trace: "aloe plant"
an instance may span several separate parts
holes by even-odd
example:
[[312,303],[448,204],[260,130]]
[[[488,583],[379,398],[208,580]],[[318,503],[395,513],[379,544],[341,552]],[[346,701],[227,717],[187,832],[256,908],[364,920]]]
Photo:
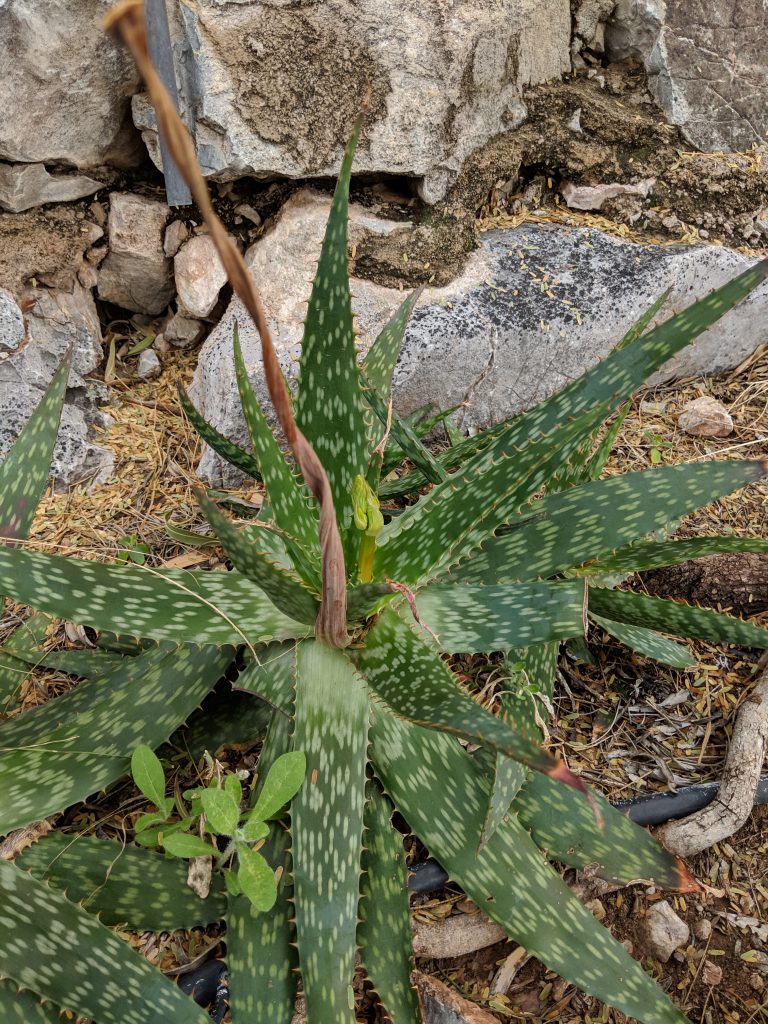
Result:
[[[12,544],[0,545],[0,591],[37,610],[92,627],[103,639],[74,691],[0,725],[0,834],[54,814],[127,776],[136,747],[157,749],[188,720],[201,733],[195,709],[226,675],[254,706],[252,739],[268,721],[251,800],[256,802],[272,765],[292,749],[306,756],[306,776],[286,815],[270,822],[260,852],[274,873],[274,904],[257,914],[246,896],[216,886],[197,905],[197,923],[226,919],[233,1022],[290,1023],[299,977],[311,1024],[353,1024],[355,953],[393,1024],[417,1021],[403,838],[391,822],[394,809],[474,901],[516,941],[562,976],[633,1018],[652,1024],[684,1022],[682,1013],[569,890],[549,860],[580,867],[597,862],[606,877],[626,882],[641,878],[681,891],[697,887],[686,868],[578,779],[543,746],[536,701],[553,688],[559,641],[583,636],[588,615],[626,643],[663,657],[682,656],[659,630],[768,647],[768,632],[724,615],[610,589],[609,575],[697,551],[681,541],[659,546],[643,539],[686,512],[761,477],[767,466],[749,461],[666,468],[597,481],[607,453],[598,432],[648,376],[768,276],[768,262],[760,263],[708,297],[651,330],[642,322],[603,363],[538,407],[433,457],[410,424],[397,421],[396,444],[420,468],[398,481],[380,479],[389,448],[391,377],[414,298],[407,300],[358,366],[346,267],[348,190],[358,126],[344,155],[307,316],[298,387],[292,396],[280,374],[253,285],[222,234],[143,50],[134,4],[122,4],[119,25],[150,87],[159,118],[240,293],[261,331],[267,381],[294,460],[286,457],[254,397],[235,337],[235,367],[253,452],[234,448],[197,417],[202,433],[226,458],[264,481],[263,518],[237,522],[201,489],[199,503],[232,567],[229,571],[183,571],[62,558]],[[163,1018],[170,1024],[205,1020],[205,1014],[111,933],[106,924],[170,929],[192,925],[196,906],[182,884],[178,859],[106,840],[53,834],[0,870],[0,897],[9,925],[0,938],[0,1005],[7,1019],[54,1019],[58,1007],[106,1024]],[[445,656],[503,651],[514,670],[497,712],[482,705]],[[1,508],[6,519],[34,491],[50,460],[50,445],[25,432],[16,445]],[[216,705],[216,730],[242,736],[244,705],[226,696]],[[397,510],[381,503],[399,488],[413,500]],[[152,801],[170,813],[155,766]],[[61,399],[54,388],[44,401],[50,411]]]

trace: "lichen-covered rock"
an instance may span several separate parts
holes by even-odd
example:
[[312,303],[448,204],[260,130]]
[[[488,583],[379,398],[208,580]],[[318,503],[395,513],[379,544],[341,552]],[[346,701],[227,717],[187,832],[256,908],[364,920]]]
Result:
[[[394,381],[396,408],[404,414],[430,403],[439,408],[462,407],[457,416],[464,427],[481,427],[497,422],[547,397],[605,357],[626,331],[668,286],[673,288],[668,308],[681,308],[727,281],[751,263],[746,257],[719,246],[665,247],[632,243],[592,230],[528,225],[485,233],[459,276],[446,287],[425,289],[411,318]],[[285,205],[274,227],[251,248],[246,257],[261,292],[284,372],[295,375],[307,300],[329,208],[328,198],[305,190]],[[245,361],[259,398],[268,406],[257,333],[236,298],[202,347],[191,393],[199,408],[218,430],[247,447],[247,433],[241,412],[232,359],[232,325],[238,320]],[[768,300],[768,285],[764,285],[662,369],[654,380],[713,372],[735,366],[763,342]],[[357,278],[352,280],[353,305],[363,347],[370,343],[403,298],[403,292]],[[402,227],[352,206],[352,243],[366,230],[383,234]],[[231,483],[236,479],[214,454],[206,450],[198,471],[214,484]]]
[[21,345],[25,337],[25,332],[22,313],[11,293],[5,289],[0,288],[0,353],[5,354],[16,351]]
[[702,150],[747,150],[755,143],[768,140],[768,59],[764,42],[768,28],[768,8],[762,0],[689,0],[669,3],[664,0],[620,0],[606,28],[606,45],[609,55],[617,60],[634,53],[644,61],[651,91],[671,124],[679,125],[689,141]]
[[130,119],[130,97],[139,80],[128,53],[101,27],[101,18],[113,3],[108,0],[1,0],[0,13],[0,159],[9,161],[59,163],[84,169],[108,163],[126,167],[141,160],[140,142]]
[[[357,173],[373,171],[420,177],[424,196],[430,203],[441,197],[468,154],[494,135],[520,123],[526,112],[520,95],[523,86],[557,77],[570,69],[570,0],[432,0],[416,4],[409,0],[322,0],[313,4],[214,0],[188,0],[178,8],[173,28],[176,50],[187,58],[178,63],[200,160],[205,173],[222,179],[251,174],[256,176],[323,177],[337,173],[344,145],[369,85],[371,90],[369,114],[355,165]],[[134,98],[133,115],[158,166],[160,161],[153,113],[144,96]]]
[[167,206],[159,201],[128,193],[113,193],[110,198],[110,207],[108,227],[108,255],[101,265],[98,276],[99,298],[136,312],[153,315],[163,312],[175,293],[170,260],[166,257],[163,244],[166,222],[170,212]]

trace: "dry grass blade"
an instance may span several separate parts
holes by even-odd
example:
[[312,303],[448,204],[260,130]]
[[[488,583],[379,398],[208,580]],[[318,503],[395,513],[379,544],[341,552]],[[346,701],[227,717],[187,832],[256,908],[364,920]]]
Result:
[[298,428],[294,419],[286,383],[279,365],[259,294],[242,257],[213,209],[205,182],[199,167],[192,141],[149,57],[144,20],[143,3],[139,0],[123,0],[104,18],[104,28],[117,31],[131,52],[146,85],[155,110],[161,134],[204,219],[234,290],[252,317],[260,337],[265,378],[277,416],[306,483],[319,502],[320,508],[319,534],[322,557],[323,594],[316,627],[318,637],[335,646],[344,647],[349,641],[346,625],[346,578],[343,552],[330,488],[324,468],[312,447]]

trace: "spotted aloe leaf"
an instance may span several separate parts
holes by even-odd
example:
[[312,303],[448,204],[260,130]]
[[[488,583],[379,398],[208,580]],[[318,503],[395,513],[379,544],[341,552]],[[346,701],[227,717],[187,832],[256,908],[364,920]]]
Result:
[[763,461],[724,461],[705,465],[668,466],[591,482],[543,498],[531,506],[527,516],[510,522],[510,531],[488,541],[480,553],[452,573],[453,578],[464,580],[495,578],[499,583],[550,576],[614,550],[632,539],[662,528],[673,519],[764,476],[767,470]]
[[218,432],[196,409],[183,386],[179,386],[179,393],[180,403],[185,414],[194,428],[204,442],[228,463],[257,481],[261,479],[261,468],[258,460],[251,454]]
[[291,569],[283,567],[273,559],[270,552],[259,543],[260,535],[253,530],[246,537],[199,489],[195,495],[208,521],[216,533],[227,556],[242,575],[253,581],[269,598],[275,606],[292,619],[308,623],[314,623],[318,609],[318,600],[306,586],[300,576]]
[[405,621],[396,610],[386,609],[370,631],[365,647],[352,654],[372,690],[395,714],[427,728],[448,732],[483,745],[495,753],[501,753],[535,769],[556,774],[562,766],[539,746],[484,708],[464,690],[442,659],[435,644],[413,624]]
[[29,666],[51,670],[85,679],[90,679],[105,675],[121,667],[125,660],[124,656],[113,652],[94,649],[82,650],[62,650],[48,651],[19,648],[14,650],[11,656]]
[[61,1024],[62,1020],[60,1008],[49,1002],[43,1002],[33,993],[25,989],[20,989],[12,981],[0,980],[0,1018],[8,1024]]
[[[649,880],[664,888],[677,889],[696,888],[686,869],[659,845],[651,835],[597,794],[592,794],[589,801],[580,793],[563,795],[563,787],[539,774],[532,772],[512,804],[512,811],[540,848],[554,861],[581,868],[594,864],[599,865],[601,877],[624,884],[640,879]],[[601,824],[596,828],[596,808]]]
[[302,482],[286,461],[252,388],[244,361],[237,328],[235,328],[233,343],[236,375],[242,409],[255,454],[260,465],[274,523],[284,536],[286,546],[296,567],[308,582],[317,583],[319,579],[318,525],[316,511],[310,507],[309,496]]
[[533,739],[540,741],[544,735],[542,724],[547,721],[556,678],[560,641],[556,640],[548,643],[534,645],[509,651],[504,661],[509,674],[503,685],[504,711],[519,730]]
[[[7,978],[77,1015],[93,1018],[101,1024],[145,1024],[149,1020],[161,1019],[168,1024],[211,1024],[208,1016],[155,968],[116,937],[107,927],[56,890],[37,880],[11,863],[0,861],[0,897],[5,925],[0,936],[0,961]],[[44,932],[39,929],[43,919],[51,924]]]
[[558,974],[644,1024],[685,1024],[685,1018],[641,967],[575,897],[543,857],[517,815],[509,815],[479,854],[476,849],[487,805],[487,783],[479,767],[452,737],[413,726],[375,708],[372,733],[374,762],[383,784],[410,826],[466,893],[515,940]]
[[261,645],[253,651],[252,659],[245,667],[237,679],[237,688],[257,696],[264,701],[285,714],[292,715],[296,673],[295,663],[296,655],[296,644],[289,642],[276,642],[269,644]]
[[[513,801],[528,774],[524,766],[510,758],[497,753],[493,759],[491,787],[485,816],[478,846],[478,852],[482,849],[508,814]],[[500,700],[501,717],[513,721],[514,705],[508,694],[502,694]]]
[[[406,328],[416,302],[421,294],[421,288],[410,294],[401,304],[388,322],[380,332],[365,357],[362,365],[364,374],[371,386],[377,390],[379,394],[386,397],[390,395],[395,367],[401,350]],[[372,447],[379,441],[375,438]]]
[[416,599],[419,617],[437,638],[440,647],[449,652],[473,653],[505,650],[517,644],[526,645],[583,635],[585,628],[585,589],[580,582],[556,583],[545,582],[508,586],[466,586],[433,584],[420,591]]
[[394,808],[375,782],[370,782],[365,817],[365,841],[358,936],[364,969],[392,1024],[411,1024],[419,1019],[416,995],[409,981],[414,964],[405,854],[401,834],[394,829],[391,821]]
[[[618,349],[596,366],[562,390],[514,420],[511,441],[522,448],[541,433],[548,433],[558,424],[604,402],[610,403],[610,411],[616,411],[661,365],[694,340],[754,290],[768,275],[768,260],[763,260],[699,301]],[[468,439],[446,451],[441,458],[447,469],[455,469],[495,442],[511,425],[505,423]],[[415,472],[381,488],[380,497],[389,498],[417,491],[425,482],[421,472]]]
[[224,747],[249,747],[266,735],[272,709],[253,695],[233,690],[229,682],[224,681],[204,700],[202,704],[178,730],[170,737],[169,744],[175,750],[185,751],[194,762],[198,762],[207,750],[213,757]]
[[352,565],[358,540],[352,521],[351,484],[356,476],[365,474],[368,457],[364,408],[356,356],[356,340],[352,315],[348,273],[347,230],[349,187],[353,159],[363,120],[358,119],[346,148],[333,199],[304,325],[296,415],[298,425],[314,448],[327,473],[345,550],[346,564]]
[[72,358],[70,351],[58,367],[43,397],[27,423],[22,433],[0,464],[0,538],[19,539],[27,536],[48,479]]
[[382,432],[389,427],[390,436],[400,449],[404,458],[408,458],[420,469],[429,483],[438,483],[448,478],[447,472],[435,457],[421,441],[412,427],[398,416],[374,386],[364,377],[363,395],[366,402],[380,423]]
[[294,749],[306,752],[307,778],[291,806],[296,922],[300,961],[308,1019],[318,1024],[353,1024],[355,1017],[352,984],[356,938],[365,793],[369,706],[365,687],[347,658],[340,651],[315,641],[302,642],[297,648],[297,680]]
[[211,894],[203,900],[187,886],[187,864],[135,846],[88,836],[67,835],[61,832],[53,832],[25,850],[15,863],[41,881],[46,882],[91,913],[96,913],[105,925],[123,924],[135,931],[167,931],[211,924],[223,918],[226,906],[220,875],[215,877]]
[[166,740],[177,725],[184,721],[216,683],[231,661],[232,651],[209,646],[201,649],[182,647],[172,652],[160,651],[144,656],[145,671],[137,680],[131,672],[132,665],[123,671],[123,677],[103,701],[96,701],[75,719],[38,736],[27,746],[5,746],[5,736],[11,737],[10,722],[0,729],[0,832],[4,833],[59,811],[114,782],[128,771],[130,750],[142,742],[154,748]]
[[241,574],[233,572],[189,572],[169,569],[153,570],[131,565],[108,565],[0,546],[0,577],[7,595],[50,614],[127,636],[142,637],[178,643],[236,644],[305,635],[311,630],[308,625],[299,623],[280,612],[263,592]]
[[680,669],[694,668],[697,662],[687,647],[668,639],[655,631],[628,623],[617,622],[593,613],[589,617],[608,634],[637,653],[643,656]]
[[612,553],[580,567],[580,571],[587,575],[607,575],[638,572],[680,564],[686,561],[718,554],[729,554],[747,552],[768,553],[768,540],[754,537],[738,537],[727,535],[698,537],[670,542],[656,542],[648,541],[625,545]]
[[530,500],[552,475],[557,467],[572,454],[605,416],[607,407],[600,406],[564,426],[532,442],[521,452],[511,442],[517,439],[517,428],[514,422],[484,450],[463,466],[461,471],[435,487],[384,527],[377,539],[376,574],[409,585],[437,577],[468,556]]
[[758,648],[768,648],[768,630],[731,616],[707,609],[627,591],[611,590],[594,587],[589,590],[589,613],[603,616],[616,622],[632,624],[649,629],[662,630],[673,635],[692,637],[718,642],[737,644]]
[[124,658],[120,667],[105,675],[82,681],[78,686],[40,705],[10,719],[0,726],[0,744],[7,749],[31,746],[40,742],[41,738],[68,722],[73,722],[81,715],[126,687],[137,684],[162,654],[157,651],[150,655],[144,655],[133,658]]
[[[269,865],[280,873],[277,884],[277,900],[269,914],[253,914],[249,900],[243,896],[229,896],[227,916],[227,959],[231,977],[230,1002],[233,1024],[250,1024],[253,1020],[265,1024],[290,1024],[294,1014],[298,961],[292,924],[292,878],[290,871],[289,835],[282,823],[271,823],[269,835],[261,852]],[[276,758],[290,749],[291,720],[285,715],[274,712],[258,764],[259,779],[263,780]]]

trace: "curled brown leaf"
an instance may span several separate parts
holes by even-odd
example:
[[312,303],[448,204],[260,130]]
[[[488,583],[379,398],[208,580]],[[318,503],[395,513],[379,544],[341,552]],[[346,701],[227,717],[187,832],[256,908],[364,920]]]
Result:
[[346,622],[347,601],[345,564],[332,495],[326,473],[315,451],[299,429],[294,418],[288,391],[276,354],[261,300],[253,280],[240,253],[213,209],[206,184],[201,173],[192,141],[149,56],[142,0],[122,0],[104,18],[104,28],[117,32],[131,53],[143,78],[156,114],[160,132],[203,217],[234,291],[242,301],[252,318],[260,337],[265,379],[280,424],[307,485],[318,501],[320,509],[319,534],[322,562],[322,598],[316,626],[317,638],[341,648],[349,643]]

